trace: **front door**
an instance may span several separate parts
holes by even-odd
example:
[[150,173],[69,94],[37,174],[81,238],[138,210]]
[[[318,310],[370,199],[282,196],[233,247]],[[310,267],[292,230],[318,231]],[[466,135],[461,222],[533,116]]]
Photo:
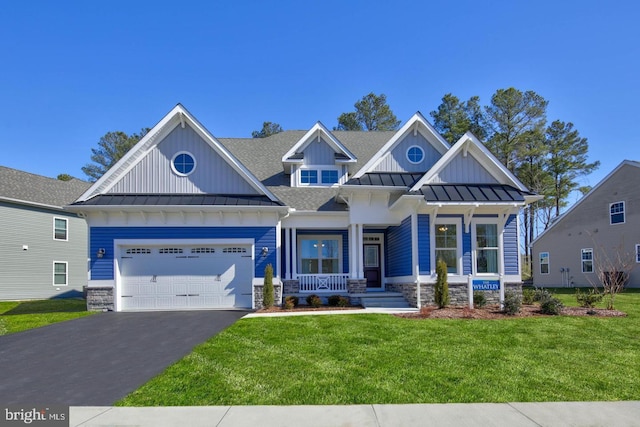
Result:
[[382,290],[382,281],[381,274],[382,276],[380,261],[380,244],[364,244],[364,275],[367,280],[367,288],[373,290]]

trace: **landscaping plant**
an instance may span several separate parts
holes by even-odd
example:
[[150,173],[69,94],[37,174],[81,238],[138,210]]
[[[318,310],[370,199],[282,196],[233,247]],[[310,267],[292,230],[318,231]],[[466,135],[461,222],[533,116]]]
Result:
[[288,310],[292,309],[298,306],[299,301],[299,297],[290,295],[285,297],[284,304],[284,308]]
[[477,291],[473,293],[473,301],[474,307],[480,307],[478,308],[484,307],[487,303],[486,297],[484,293],[484,292]]
[[264,308],[269,308],[273,306],[275,297],[274,297],[273,274],[273,269],[271,264],[268,264],[265,269],[264,283],[263,290],[263,304]]
[[314,308],[317,308],[322,306],[322,302],[321,298],[317,295],[316,294],[312,294],[306,297],[306,301],[308,305]]
[[446,307],[449,303],[449,296],[447,276],[447,266],[444,260],[440,259],[436,265],[436,270],[437,278],[435,288],[435,301],[436,305],[440,308]]
[[508,315],[514,315],[520,312],[521,307],[522,303],[521,297],[515,292],[511,290],[506,290],[504,295],[503,312]]
[[603,298],[603,296],[600,292],[595,289],[591,289],[586,293],[581,292],[580,288],[576,288],[576,300],[580,307],[589,308],[593,308],[597,304],[601,302]]

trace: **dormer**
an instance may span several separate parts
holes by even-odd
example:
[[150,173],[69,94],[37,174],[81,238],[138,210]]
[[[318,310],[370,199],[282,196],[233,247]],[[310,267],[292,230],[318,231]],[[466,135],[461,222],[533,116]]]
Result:
[[290,174],[292,187],[328,187],[343,184],[348,180],[348,164],[357,162],[356,158],[321,122],[317,122],[282,158],[285,174]]

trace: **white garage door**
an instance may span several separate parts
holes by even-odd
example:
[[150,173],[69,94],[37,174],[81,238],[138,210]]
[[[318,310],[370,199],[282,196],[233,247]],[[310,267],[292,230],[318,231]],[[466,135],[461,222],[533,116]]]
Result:
[[121,282],[120,310],[165,310],[251,307],[251,299],[253,271],[253,263],[251,255],[251,246],[243,245],[174,245],[169,244],[161,246],[124,246],[120,248],[120,258],[119,262]]

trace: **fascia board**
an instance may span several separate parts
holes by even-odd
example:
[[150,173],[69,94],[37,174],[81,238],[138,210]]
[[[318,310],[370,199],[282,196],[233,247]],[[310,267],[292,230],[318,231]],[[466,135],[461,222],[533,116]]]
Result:
[[341,152],[349,157],[349,161],[355,161],[357,160],[354,154],[352,153],[341,143],[331,133],[322,123],[318,121],[286,154],[282,158],[282,162],[287,162],[290,156],[303,149],[312,141],[317,131],[318,132],[326,137],[326,141],[336,150]]

